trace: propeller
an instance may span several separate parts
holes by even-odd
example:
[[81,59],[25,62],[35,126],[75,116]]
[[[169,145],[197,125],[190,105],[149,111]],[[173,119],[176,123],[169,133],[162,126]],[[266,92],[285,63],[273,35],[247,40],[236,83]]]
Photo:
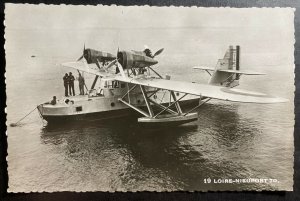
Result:
[[158,55],[162,53],[164,49],[165,48],[162,48],[160,49],[156,52],[155,53],[153,56],[153,58]]
[[122,66],[120,65],[117,59],[115,60],[116,62],[117,69],[116,74],[120,72],[122,77],[126,77],[125,74],[125,73]]
[[152,58],[153,58],[158,55],[162,53],[164,49],[164,48],[159,49],[156,53],[155,51],[155,55],[154,53],[153,57],[150,49],[147,45],[144,45],[144,51],[146,54],[148,56]]
[[83,55],[81,56],[76,60],[79,61],[83,58]]
[[79,61],[84,57],[85,47],[85,42],[84,45],[83,54],[76,60]]
[[106,67],[106,69],[108,69],[114,65],[116,64],[117,60],[116,58],[115,60],[111,61]]

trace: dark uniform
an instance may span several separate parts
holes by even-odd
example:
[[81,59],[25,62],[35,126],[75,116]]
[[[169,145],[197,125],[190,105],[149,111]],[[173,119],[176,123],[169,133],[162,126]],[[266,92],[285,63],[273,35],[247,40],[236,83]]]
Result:
[[63,78],[64,85],[65,89],[65,96],[68,96],[68,92],[69,84],[68,75],[67,72]]
[[144,50],[145,55],[151,58],[153,58],[151,50],[147,48],[147,49]]
[[53,96],[53,98],[50,103],[52,105],[56,105],[57,102],[56,97],[57,96]]
[[74,77],[70,71],[68,78],[69,84],[69,92],[71,97],[72,95],[75,96],[74,83],[75,78]]
[[80,73],[79,76],[78,80],[79,84],[80,95],[84,95],[84,87],[85,81],[83,75],[82,77]]

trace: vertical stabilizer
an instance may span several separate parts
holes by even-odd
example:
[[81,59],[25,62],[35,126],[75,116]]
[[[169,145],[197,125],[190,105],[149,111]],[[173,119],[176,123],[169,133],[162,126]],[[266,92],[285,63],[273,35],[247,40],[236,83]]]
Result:
[[218,60],[214,73],[212,75],[210,81],[209,79],[209,84],[214,85],[219,85],[229,87],[233,87],[238,85],[239,84],[238,80],[240,76],[235,73],[226,72],[218,71],[219,70],[239,70],[240,68],[239,61],[240,63],[240,46],[236,46],[235,49],[233,46],[229,46],[229,48],[226,52],[223,58]]

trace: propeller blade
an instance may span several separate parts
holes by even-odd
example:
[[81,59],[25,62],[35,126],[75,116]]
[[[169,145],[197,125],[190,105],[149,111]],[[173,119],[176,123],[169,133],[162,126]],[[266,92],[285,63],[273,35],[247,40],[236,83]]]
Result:
[[116,73],[120,72],[122,77],[126,77],[125,74],[124,70],[123,69],[122,64],[121,66],[117,60],[115,60],[116,62],[117,67],[118,71]]
[[108,69],[114,65],[116,64],[117,60],[116,58],[115,60],[114,60],[106,66],[106,69]]
[[153,56],[154,57],[162,53],[164,49],[165,48],[162,48],[158,50]]
[[85,42],[84,45],[83,54],[76,60],[79,61],[84,57],[85,46]]
[[76,60],[79,61],[83,58],[83,55],[81,56]]

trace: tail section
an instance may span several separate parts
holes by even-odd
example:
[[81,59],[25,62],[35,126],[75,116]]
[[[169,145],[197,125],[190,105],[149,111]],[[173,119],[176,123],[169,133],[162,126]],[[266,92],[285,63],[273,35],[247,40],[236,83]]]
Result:
[[231,70],[238,71],[240,68],[239,61],[240,63],[239,55],[240,57],[240,46],[236,46],[236,48],[233,48],[233,46],[229,46],[229,48],[226,52],[223,59],[219,59],[214,72],[211,77],[209,81],[209,84],[214,85],[220,85],[228,87],[233,87],[238,85],[239,83],[239,75],[235,73],[225,71],[227,70]]
[[[226,52],[223,58],[224,59],[219,59],[215,68],[205,67],[193,67],[194,69],[198,69],[207,71],[211,76],[210,81],[209,79],[209,84],[214,85],[229,87],[231,88],[239,85],[239,81],[240,77],[242,74],[249,75],[263,75],[263,73],[254,72],[248,71],[240,71],[240,46],[236,46],[235,49],[233,46],[229,46],[229,48]],[[210,71],[214,71],[211,74]]]

